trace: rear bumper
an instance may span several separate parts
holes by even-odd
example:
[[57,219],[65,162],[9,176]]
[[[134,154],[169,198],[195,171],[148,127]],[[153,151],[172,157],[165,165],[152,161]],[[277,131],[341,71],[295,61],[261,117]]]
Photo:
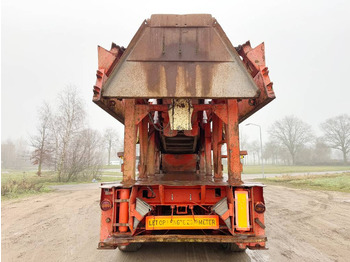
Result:
[[123,245],[131,243],[157,242],[170,242],[174,243],[185,242],[210,243],[229,243],[244,244],[246,247],[254,249],[265,249],[265,243],[268,239],[264,236],[237,236],[215,235],[141,235],[137,236],[129,236],[111,237],[107,239],[103,242],[100,242],[98,248],[101,249],[111,249],[115,248],[119,245]]

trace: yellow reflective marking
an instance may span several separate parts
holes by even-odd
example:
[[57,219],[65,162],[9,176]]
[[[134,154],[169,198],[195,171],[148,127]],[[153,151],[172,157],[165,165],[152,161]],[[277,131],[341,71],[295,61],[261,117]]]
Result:
[[249,212],[248,203],[249,205],[248,196],[248,192],[246,191],[235,191],[236,207],[236,228],[239,230],[245,230],[245,231],[249,230]]
[[153,230],[174,229],[219,229],[219,220],[217,215],[204,215],[192,216],[184,215],[182,216],[150,216],[146,217],[146,230]]

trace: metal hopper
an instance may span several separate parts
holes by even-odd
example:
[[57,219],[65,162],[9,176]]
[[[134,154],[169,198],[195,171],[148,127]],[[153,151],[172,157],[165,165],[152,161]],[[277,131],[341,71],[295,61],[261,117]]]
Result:
[[103,94],[106,97],[129,98],[253,98],[259,95],[257,87],[253,79],[244,66],[236,51],[215,19],[210,15],[152,15],[150,19],[144,21],[115,68],[104,85]]

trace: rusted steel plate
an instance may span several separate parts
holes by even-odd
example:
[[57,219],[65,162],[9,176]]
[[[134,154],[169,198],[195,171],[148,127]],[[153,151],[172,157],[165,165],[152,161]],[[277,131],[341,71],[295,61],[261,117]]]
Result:
[[128,237],[127,236],[121,237],[113,237],[108,239],[102,243],[108,245],[137,242],[197,242],[218,243],[259,243],[266,242],[267,238],[264,236],[238,236],[216,235],[210,235],[210,238],[206,235],[138,235],[140,236]]
[[257,96],[257,89],[255,85],[251,80],[249,75],[242,73],[244,69],[240,70],[234,63],[207,63],[193,62],[189,63],[179,62],[128,62],[121,66],[118,71],[112,72],[111,76],[107,81],[104,87],[103,97],[133,98],[211,98],[253,98]]
[[155,14],[157,15],[152,15],[150,20],[148,20],[150,27],[208,27],[210,26],[214,23],[215,19],[209,14],[202,14],[180,15],[173,15]]
[[112,99],[105,99],[101,98],[99,99],[95,99],[97,100],[93,102],[96,104],[112,116],[116,119],[121,123],[124,124],[125,116],[125,109],[124,104],[122,101],[118,101],[117,99],[110,98]]
[[222,62],[234,62],[235,60],[230,51],[226,47],[220,36],[214,27],[206,28],[154,28],[146,27],[143,32],[142,36],[128,56],[127,61],[185,61]]
[[269,75],[269,71],[265,63],[265,48],[264,43],[252,48],[248,40],[246,43],[238,47],[237,50],[240,55],[243,59],[243,61],[248,69],[248,70],[253,77],[256,84],[260,91],[260,96],[256,99],[242,100],[239,104],[239,122],[243,121],[266,105],[271,102],[275,98],[275,94],[273,88],[272,89],[273,84],[270,80]]
[[242,183],[232,184],[227,182],[227,177],[225,177],[220,181],[215,181],[211,178],[203,178],[197,174],[195,177],[185,173],[183,175],[174,173],[168,176],[168,180],[162,180],[162,175],[156,175],[154,179],[142,180],[136,181],[132,183],[104,182],[106,183],[101,184],[100,188],[107,188],[118,187],[129,188],[135,185],[146,186],[156,185],[173,186],[197,186],[201,185],[216,186],[229,186],[250,187],[254,187],[256,186],[263,187],[266,185],[259,183]]
[[[197,154],[162,154],[162,161],[163,171],[167,173],[168,172],[194,172],[194,174],[196,170],[197,158]],[[176,141],[175,141],[175,143],[180,143]]]
[[[159,22],[159,27],[151,27],[153,18],[146,23],[142,25],[107,80],[103,87],[103,97],[130,98],[253,98],[259,96],[259,90],[237,53],[217,22],[212,23],[209,27],[198,26],[193,21],[193,28],[182,27],[176,28],[164,26]],[[186,19],[201,20],[199,16],[193,18],[189,14]]]

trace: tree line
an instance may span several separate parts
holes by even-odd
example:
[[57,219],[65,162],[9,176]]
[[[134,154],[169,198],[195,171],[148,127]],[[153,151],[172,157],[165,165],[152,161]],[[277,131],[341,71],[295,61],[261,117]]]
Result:
[[[87,115],[84,104],[75,87],[67,87],[64,91],[58,94],[55,106],[45,102],[38,109],[38,122],[35,133],[29,138],[30,150],[26,145],[26,141],[20,139],[15,142],[9,141],[2,143],[2,168],[19,168],[28,165],[28,158],[32,164],[37,165],[37,175],[42,176],[43,165],[47,169],[52,170],[56,173],[58,182],[95,178],[99,176],[101,167],[105,164],[111,164],[111,160],[116,153],[123,150],[123,139],[118,136],[118,132],[111,128],[106,129],[103,134],[89,127],[87,119]],[[243,135],[240,140],[242,150],[248,150],[248,158],[250,163],[259,163],[263,158],[266,163],[290,165],[301,164],[333,164],[331,155],[333,150],[341,153],[343,163],[347,165],[350,152],[350,116],[346,113],[326,120],[319,125],[323,136],[317,137],[309,124],[294,116],[287,116],[274,122],[268,129],[269,138],[264,144],[262,158],[260,151],[260,141],[250,141]]]
[[108,128],[102,136],[100,132],[89,127],[87,117],[85,106],[75,87],[69,86],[58,95],[55,106],[45,102],[38,108],[38,122],[35,133],[31,135],[28,142],[30,149],[22,150],[17,150],[16,145],[10,141],[2,143],[2,165],[6,168],[18,168],[19,166],[15,164],[22,153],[24,159],[30,159],[31,164],[37,165],[37,175],[41,176],[43,172],[43,168],[54,171],[57,175],[58,182],[64,182],[97,178],[100,174],[101,167],[106,163],[105,154],[107,150],[108,160],[107,164],[111,163],[111,154],[120,149],[120,140],[115,129]]
[[[350,116],[346,114],[342,114],[325,120],[319,125],[323,135],[319,137],[316,136],[311,126],[295,116],[287,116],[273,123],[268,130],[269,137],[267,142],[263,145],[263,158],[265,162],[273,164],[326,164],[335,164],[332,160],[332,151],[341,153],[342,157],[342,163],[347,165],[350,151]],[[249,144],[244,137],[241,142],[241,146],[246,147],[252,156],[250,159],[255,163],[255,159],[261,161],[260,150],[260,145],[258,141],[254,141]]]

